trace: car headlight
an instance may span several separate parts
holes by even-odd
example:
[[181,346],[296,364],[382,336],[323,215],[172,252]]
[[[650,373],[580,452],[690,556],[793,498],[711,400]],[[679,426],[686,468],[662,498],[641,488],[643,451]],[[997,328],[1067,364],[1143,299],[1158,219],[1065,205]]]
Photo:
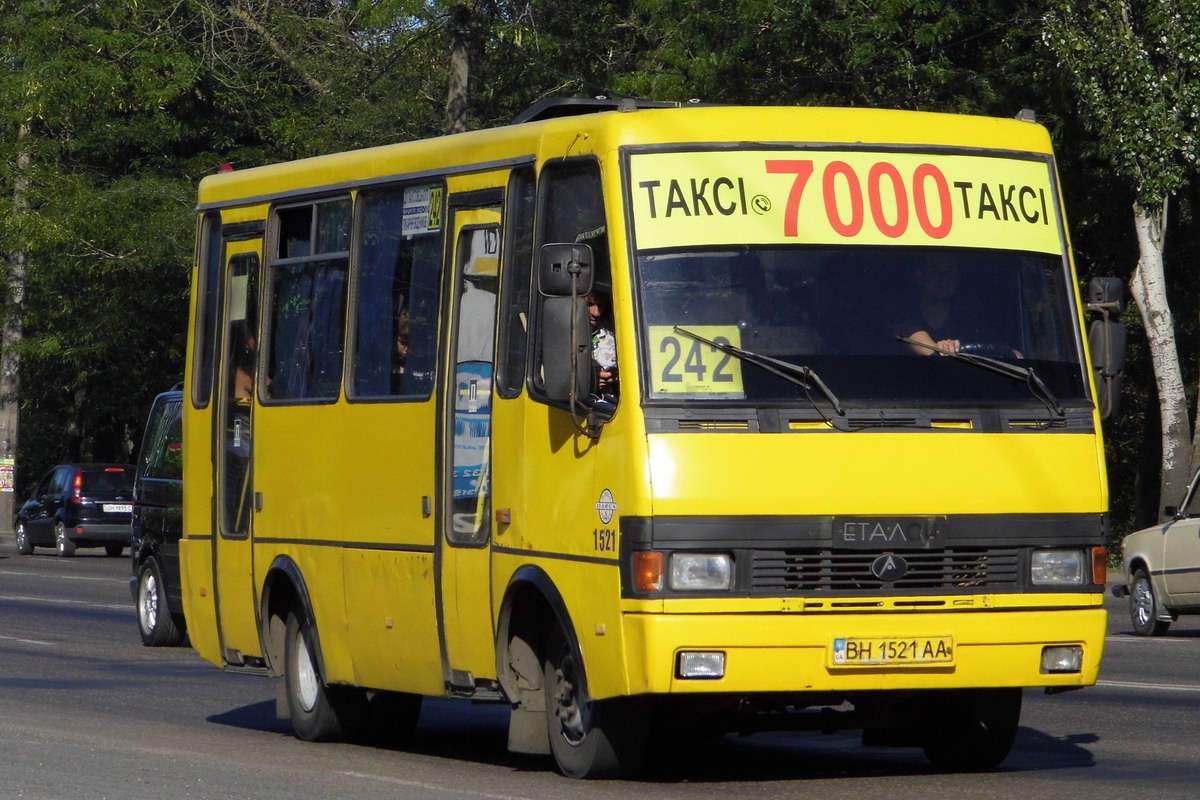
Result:
[[732,558],[727,554],[683,553],[673,553],[670,558],[669,586],[674,591],[702,591],[729,590],[732,582]]
[[1031,565],[1031,581],[1033,585],[1083,585],[1084,577],[1086,560],[1082,549],[1042,549],[1033,551]]

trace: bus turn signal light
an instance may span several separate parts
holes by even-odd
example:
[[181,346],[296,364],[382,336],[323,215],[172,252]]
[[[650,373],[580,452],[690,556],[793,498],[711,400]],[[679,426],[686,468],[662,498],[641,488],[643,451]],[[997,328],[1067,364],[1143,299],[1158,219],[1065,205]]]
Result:
[[664,553],[655,551],[642,551],[633,553],[633,571],[634,587],[636,591],[644,593],[660,592],[663,588],[664,570]]
[[1105,585],[1107,578],[1107,559],[1108,555],[1106,546],[1097,546],[1092,549],[1093,573],[1093,583],[1100,585]]

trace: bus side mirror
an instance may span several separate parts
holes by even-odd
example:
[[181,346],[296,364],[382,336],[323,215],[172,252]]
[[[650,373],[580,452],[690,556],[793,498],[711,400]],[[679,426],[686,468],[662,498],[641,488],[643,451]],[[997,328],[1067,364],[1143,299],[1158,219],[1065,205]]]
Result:
[[542,249],[538,269],[539,302],[541,307],[539,340],[542,388],[549,399],[560,402],[586,398],[591,393],[593,374],[591,352],[591,334],[587,311],[587,296],[593,287],[592,252],[590,245],[576,244],[546,244]]
[[1115,417],[1119,409],[1120,396],[1123,383],[1126,347],[1126,331],[1124,325],[1118,321],[1125,308],[1124,285],[1120,279],[1111,277],[1094,277],[1089,283],[1087,310],[1099,314],[1100,318],[1093,321],[1089,329],[1089,345],[1101,419],[1106,420]]
[[541,295],[548,297],[570,296],[574,293],[583,298],[592,290],[594,261],[591,246],[584,244],[559,243],[543,245],[538,270],[538,285]]

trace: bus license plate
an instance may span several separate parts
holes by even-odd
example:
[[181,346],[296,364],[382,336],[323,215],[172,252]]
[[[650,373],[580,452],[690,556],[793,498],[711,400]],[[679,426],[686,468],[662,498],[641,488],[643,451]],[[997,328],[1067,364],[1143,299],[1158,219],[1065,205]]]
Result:
[[829,665],[835,667],[921,666],[930,665],[954,665],[954,649],[953,638],[949,636],[931,636],[927,637],[838,637],[833,639],[829,652]]
[[102,507],[104,513],[131,513],[132,509],[132,504],[103,504]]

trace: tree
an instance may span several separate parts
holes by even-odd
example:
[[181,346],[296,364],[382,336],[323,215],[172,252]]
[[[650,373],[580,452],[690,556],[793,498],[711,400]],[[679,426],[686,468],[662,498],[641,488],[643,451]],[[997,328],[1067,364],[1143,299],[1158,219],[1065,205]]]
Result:
[[1078,94],[1082,114],[1089,121],[1099,154],[1134,188],[1133,221],[1140,254],[1129,285],[1145,327],[1155,374],[1161,421],[1162,461],[1160,508],[1181,499],[1200,447],[1193,440],[1176,338],[1175,321],[1168,303],[1164,256],[1170,199],[1185,186],[1200,158],[1200,141],[1197,137],[1200,114],[1200,72],[1195,58],[1200,44],[1200,3],[1195,0],[1055,0],[1045,18],[1045,40],[1065,67]]

